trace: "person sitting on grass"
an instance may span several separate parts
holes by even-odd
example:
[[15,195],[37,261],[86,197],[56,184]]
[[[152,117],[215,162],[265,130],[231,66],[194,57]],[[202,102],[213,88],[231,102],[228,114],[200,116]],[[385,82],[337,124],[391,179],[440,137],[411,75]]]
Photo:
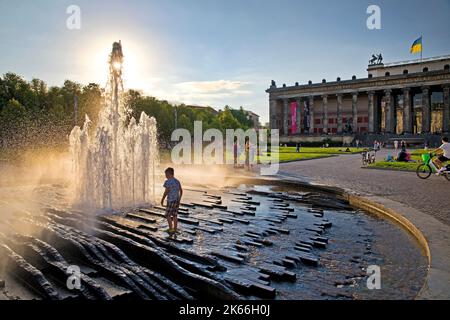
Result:
[[164,206],[164,201],[167,196],[167,202],[166,211],[165,215],[168,222],[169,229],[166,231],[170,234],[176,233],[178,221],[177,217],[178,213],[178,210],[183,193],[182,189],[181,184],[174,176],[174,169],[170,167],[165,170],[166,181],[163,186],[165,190],[161,200],[161,205]]
[[442,144],[440,147],[433,151],[433,153],[439,153],[441,154],[434,162],[437,166],[439,169],[437,173],[438,175],[445,171],[447,168],[442,164],[448,161],[450,161],[450,144],[448,138],[449,137],[443,137],[442,140]]

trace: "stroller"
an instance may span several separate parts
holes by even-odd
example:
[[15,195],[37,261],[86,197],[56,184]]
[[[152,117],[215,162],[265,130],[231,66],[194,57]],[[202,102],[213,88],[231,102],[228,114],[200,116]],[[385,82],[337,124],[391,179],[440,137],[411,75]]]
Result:
[[366,166],[375,163],[376,157],[376,150],[374,149],[366,149],[361,153],[362,157],[362,162],[363,166]]

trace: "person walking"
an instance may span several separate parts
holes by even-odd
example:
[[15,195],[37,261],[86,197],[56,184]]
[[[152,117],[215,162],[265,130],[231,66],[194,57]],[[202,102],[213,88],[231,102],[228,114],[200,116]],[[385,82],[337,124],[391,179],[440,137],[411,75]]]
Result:
[[238,146],[237,137],[234,138],[233,151],[234,167],[235,168],[237,167],[238,163]]
[[244,149],[245,155],[245,165],[248,171],[249,169],[250,171],[250,143],[248,137],[246,138],[245,147],[245,151]]

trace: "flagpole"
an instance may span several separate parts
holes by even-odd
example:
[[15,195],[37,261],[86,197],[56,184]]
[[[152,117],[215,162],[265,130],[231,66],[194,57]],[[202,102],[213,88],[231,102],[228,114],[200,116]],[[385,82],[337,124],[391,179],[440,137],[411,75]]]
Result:
[[423,35],[421,35],[421,64],[423,61]]

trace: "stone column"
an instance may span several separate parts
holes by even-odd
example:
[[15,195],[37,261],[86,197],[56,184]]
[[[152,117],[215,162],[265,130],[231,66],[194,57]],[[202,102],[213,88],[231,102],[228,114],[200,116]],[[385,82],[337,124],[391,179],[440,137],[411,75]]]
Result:
[[296,114],[297,130],[297,134],[301,134],[302,133],[301,129],[301,125],[302,111],[301,113],[302,107],[301,109],[302,103],[301,105],[302,101],[301,98],[297,98],[296,100],[297,106],[296,111],[297,109]]
[[314,127],[315,125],[314,120],[315,122],[314,115],[314,98],[315,97],[311,96],[309,98],[309,116],[310,122],[309,133],[312,134],[314,133]]
[[392,95],[392,91],[391,89],[387,89],[386,91],[385,89],[385,132],[388,133],[394,133],[394,110],[395,112],[394,98]]
[[270,128],[273,129],[278,129],[277,126],[277,100],[275,99],[270,99],[269,103],[269,107],[270,119],[269,117],[270,124]]
[[450,89],[450,85],[444,85],[443,88],[443,104],[444,102],[443,111],[443,122],[442,124],[443,132],[448,133],[450,132],[450,97],[449,93]]
[[338,134],[342,134],[343,130],[342,115],[342,94],[338,93],[340,94],[336,94],[337,100],[337,132]]
[[424,86],[426,87],[422,87],[422,133],[430,133],[431,129],[431,109],[430,102],[429,87]]
[[368,94],[368,129],[369,133],[375,133],[375,115],[374,111],[375,109],[374,102],[374,98],[375,92],[373,91],[369,91]]
[[323,133],[328,133],[328,97],[327,95],[323,95],[322,97],[323,103]]
[[403,123],[404,133],[412,133],[413,123],[412,110],[411,101],[410,88],[403,88]]
[[284,110],[283,111],[283,134],[287,136],[288,135],[289,135],[288,121],[289,109],[289,103],[288,99],[283,99]]
[[353,92],[352,95],[352,117],[353,121],[352,125],[354,133],[357,133],[358,131],[358,117],[357,106],[358,96],[358,92]]

